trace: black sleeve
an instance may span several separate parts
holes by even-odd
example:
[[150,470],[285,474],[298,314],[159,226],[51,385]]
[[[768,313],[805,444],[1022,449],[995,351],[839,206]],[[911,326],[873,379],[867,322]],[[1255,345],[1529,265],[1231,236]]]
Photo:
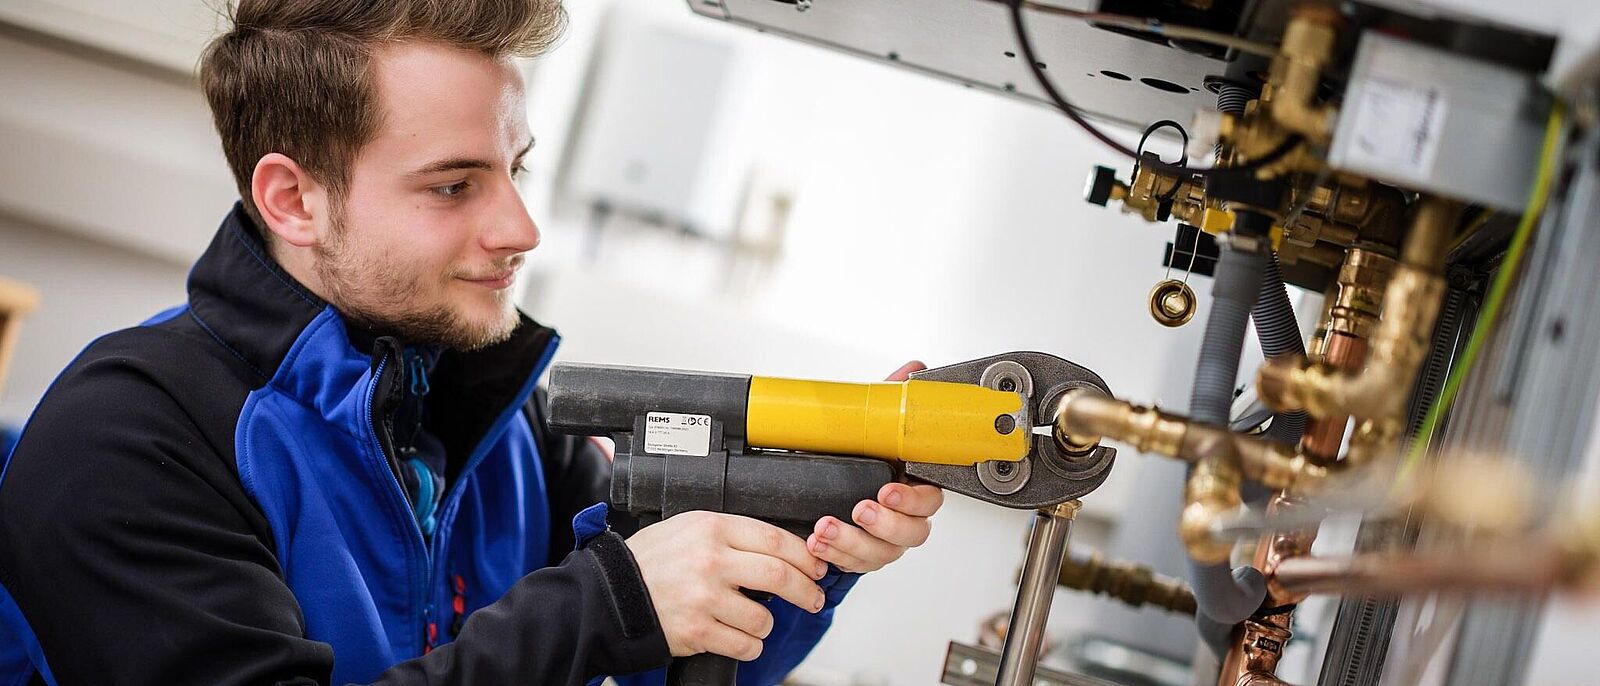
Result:
[[[547,492],[550,504],[552,528],[549,559],[560,559],[573,549],[575,540],[571,524],[574,515],[597,503],[608,502],[612,476],[612,457],[590,437],[564,435],[551,430],[546,420],[548,414],[545,388],[538,388],[527,405],[527,414],[539,446]],[[608,513],[608,522],[614,531],[625,537],[630,536],[642,526],[632,515],[614,510]]]
[[281,578],[265,520],[253,506],[219,450],[177,402],[134,368],[105,359],[85,364],[59,381],[30,420],[0,485],[0,579],[23,613],[58,684],[132,683],[137,684],[316,684],[328,681],[334,656],[329,645],[305,639],[301,609]]
[[[208,440],[203,424],[149,378],[114,361],[100,360],[58,383],[32,420],[0,484],[0,581],[23,613],[58,684],[291,685],[327,684],[335,657],[330,645],[305,638],[301,608],[281,577],[268,525],[245,493],[229,459],[231,448]],[[558,565],[527,575],[495,603],[473,614],[454,643],[389,669],[378,682],[386,685],[496,683],[582,684],[595,675],[639,671],[665,664],[669,653],[633,558],[618,536],[600,535]],[[216,411],[237,415],[238,403]]]

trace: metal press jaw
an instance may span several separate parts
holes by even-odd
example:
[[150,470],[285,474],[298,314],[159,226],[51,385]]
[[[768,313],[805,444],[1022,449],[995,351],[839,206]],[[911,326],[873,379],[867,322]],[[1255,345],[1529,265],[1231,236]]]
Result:
[[988,388],[1021,394],[1025,400],[1022,411],[1013,420],[1017,429],[1031,432],[1031,446],[1026,457],[1016,462],[995,460],[967,466],[906,462],[903,468],[907,476],[987,502],[1014,509],[1039,509],[1076,499],[1097,489],[1109,475],[1117,451],[1097,444],[1073,445],[1070,440],[1058,440],[1048,427],[1053,425],[1056,405],[1069,390],[1088,389],[1111,395],[1104,381],[1090,370],[1053,355],[1026,351],[1007,353],[913,373],[911,379],[974,384]]

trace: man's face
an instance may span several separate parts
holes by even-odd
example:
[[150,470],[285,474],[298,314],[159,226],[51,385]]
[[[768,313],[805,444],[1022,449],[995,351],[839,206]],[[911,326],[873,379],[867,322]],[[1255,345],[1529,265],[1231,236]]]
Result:
[[539,245],[539,232],[522,203],[515,181],[532,140],[528,129],[521,76],[509,62],[442,45],[411,42],[379,48],[372,57],[372,76],[382,114],[376,137],[361,149],[351,168],[347,193],[315,255],[315,269],[333,304],[355,321],[412,342],[474,350],[506,339],[519,321],[511,297],[514,278],[526,252]]

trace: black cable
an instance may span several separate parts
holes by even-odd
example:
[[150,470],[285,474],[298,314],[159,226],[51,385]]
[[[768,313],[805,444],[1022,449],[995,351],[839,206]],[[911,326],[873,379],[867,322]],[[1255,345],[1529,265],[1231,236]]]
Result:
[[1006,0],[1011,13],[1013,26],[1022,54],[1041,89],[1045,92],[1056,107],[1087,133],[1107,146],[1137,162],[1145,163],[1168,173],[1195,175],[1205,177],[1227,174],[1247,173],[1277,162],[1299,146],[1302,140],[1298,134],[1292,134],[1262,157],[1240,165],[1226,167],[1192,168],[1163,162],[1158,159],[1142,160],[1140,154],[1110,137],[1083,117],[1078,108],[1067,101],[1043,72],[1027,34],[1023,17],[1023,0]]
[[1189,137],[1185,128],[1180,124],[1172,120],[1160,120],[1153,123],[1146,128],[1140,138],[1135,152],[1142,159],[1144,148],[1150,136],[1155,132],[1163,128],[1171,128],[1177,131],[1182,140],[1180,160],[1174,164],[1180,167],[1187,167],[1188,158],[1187,149],[1189,142]]
[[[1164,128],[1171,128],[1176,130],[1181,138],[1180,159],[1174,164],[1178,167],[1187,169],[1188,157],[1187,150],[1189,139],[1186,129],[1180,124],[1172,120],[1160,120],[1145,128],[1134,151],[1139,155],[1134,167],[1134,176],[1138,175],[1140,165],[1145,162],[1147,158],[1152,159],[1159,163],[1167,164],[1153,153],[1145,154],[1144,147],[1153,133]],[[1170,212],[1171,204],[1182,184],[1174,182],[1171,187],[1159,200],[1162,205],[1160,217]]]

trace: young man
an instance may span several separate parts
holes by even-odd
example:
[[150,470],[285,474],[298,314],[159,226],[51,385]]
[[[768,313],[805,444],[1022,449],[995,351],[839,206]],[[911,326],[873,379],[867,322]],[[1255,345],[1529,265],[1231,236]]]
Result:
[[[856,572],[875,570],[924,540],[942,497],[937,489],[893,484],[855,509],[852,524],[825,518],[807,540],[750,519],[694,512],[634,532],[593,507],[607,492],[611,464],[593,443],[550,434],[534,387],[558,340],[555,332],[518,314],[508,296],[519,265],[540,239],[514,184],[530,145],[521,79],[510,58],[536,54],[559,34],[564,16],[556,0],[240,0],[231,29],[212,43],[202,61],[202,82],[242,197],[190,275],[188,304],[94,342],[62,375],[36,410],[0,480],[0,634],[2,683],[106,684],[572,684],[659,668],[672,657],[708,652],[754,661],[740,669],[743,683],[775,683],[816,643]],[[737,589],[770,591],[778,598],[763,606]]]

